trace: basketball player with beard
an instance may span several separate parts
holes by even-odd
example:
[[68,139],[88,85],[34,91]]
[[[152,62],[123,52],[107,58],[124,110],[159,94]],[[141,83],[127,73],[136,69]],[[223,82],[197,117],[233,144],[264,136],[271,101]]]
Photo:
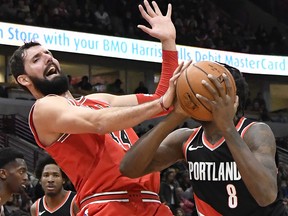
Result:
[[77,192],[76,202],[80,208],[80,215],[107,215],[140,215],[166,215],[172,215],[168,207],[160,203],[158,194],[160,182],[160,173],[156,172],[137,179],[132,179],[122,176],[119,170],[119,164],[125,153],[135,142],[138,138],[132,127],[162,112],[166,112],[173,102],[175,94],[175,80],[179,77],[179,73],[186,68],[182,64],[178,66],[178,59],[175,41],[176,37],[175,28],[171,20],[172,6],[168,5],[167,15],[163,15],[155,2],[152,2],[152,6],[145,0],[144,2],[145,8],[139,4],[139,9],[143,18],[150,24],[151,28],[141,25],[137,26],[143,31],[160,40],[162,44],[163,56],[161,78],[155,93],[151,95],[137,94],[117,96],[109,94],[95,93],[75,99],[68,90],[67,76],[62,73],[59,62],[53,56],[49,50],[35,42],[27,43],[16,50],[10,60],[10,70],[19,84],[30,92],[37,99],[31,110],[29,118],[30,127],[38,145],[47,151],[66,174],[73,184]]
[[65,190],[63,187],[68,179],[64,172],[60,168],[54,160],[50,156],[46,156],[38,162],[35,172],[36,178],[38,178],[43,190],[45,195],[37,200],[31,207],[30,211],[32,216],[43,216],[56,215],[75,216],[79,210],[75,202],[75,198],[76,194],[75,192]]
[[24,191],[25,185],[28,179],[27,170],[27,166],[23,154],[9,147],[1,149],[0,150],[0,201],[1,211],[0,215],[3,215],[3,206],[6,202],[10,200],[12,195],[15,194],[20,193]]
[[237,100],[233,101],[232,86],[227,77],[223,73],[223,78],[227,87],[227,93],[215,76],[208,77],[214,85],[202,80],[202,83],[210,93],[213,99],[209,100],[201,95],[196,95],[199,100],[210,105],[213,117],[212,121],[200,121],[201,126],[196,128],[183,128],[172,131],[189,117],[177,103],[174,110],[162,121],[146,134],[141,137],[126,154],[120,166],[122,174],[132,178],[138,177],[153,172],[163,170],[179,160],[187,160],[189,175],[193,189],[193,193],[198,215],[204,216],[288,216],[282,201],[277,196],[277,168],[275,160],[276,148],[275,138],[269,126],[262,122],[256,122],[244,117],[244,111],[248,90],[248,85],[239,70],[228,65],[222,64],[230,71],[234,78],[237,90]]

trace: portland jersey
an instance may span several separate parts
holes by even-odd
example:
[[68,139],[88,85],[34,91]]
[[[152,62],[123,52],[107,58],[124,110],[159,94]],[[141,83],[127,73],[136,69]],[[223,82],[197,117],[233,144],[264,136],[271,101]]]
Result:
[[[120,162],[125,154],[138,138],[136,134],[132,128],[119,131],[115,131],[104,135],[94,133],[80,134],[64,134],[54,143],[47,147],[43,146],[39,139],[33,124],[33,106],[30,111],[29,120],[30,127],[37,143],[41,147],[46,150],[49,154],[57,163],[70,179],[74,186],[77,192],[77,204],[86,197],[96,193],[125,190],[146,190],[159,193],[160,176],[159,172],[153,173],[139,178],[131,179],[122,175],[119,170]],[[110,107],[107,103],[97,100],[92,100],[82,96],[79,100],[75,100],[67,99],[71,106],[80,106],[96,110]]]
[[46,204],[46,200],[45,202],[46,197],[44,196],[36,201],[36,216],[52,216],[50,215],[57,216],[74,216],[73,209],[73,205],[76,193],[71,191],[68,191],[65,198],[61,204],[56,208],[54,209],[50,209]]
[[[267,207],[260,207],[250,193],[246,187],[237,168],[237,167],[223,136],[217,143],[213,144],[209,143],[204,134],[202,127],[198,127],[183,146],[183,150],[188,163],[189,175],[194,191],[194,197],[198,213],[201,216],[269,216],[277,216],[286,215],[281,200],[277,200],[272,204]],[[241,118],[236,127],[242,138],[249,127],[255,123],[250,120],[245,118]]]

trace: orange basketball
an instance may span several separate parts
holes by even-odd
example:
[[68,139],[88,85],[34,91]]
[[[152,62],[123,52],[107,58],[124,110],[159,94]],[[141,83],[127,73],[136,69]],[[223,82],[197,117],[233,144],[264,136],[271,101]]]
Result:
[[226,86],[222,74],[225,73],[229,79],[232,86],[234,101],[236,97],[236,87],[234,79],[231,73],[222,65],[218,63],[209,61],[200,61],[189,66],[186,71],[183,72],[178,79],[176,89],[177,98],[180,104],[184,111],[188,113],[193,119],[203,121],[212,121],[212,113],[210,105],[204,102],[199,100],[196,96],[196,94],[200,94],[209,99],[213,99],[213,98],[209,91],[202,85],[202,80],[205,80],[214,87],[214,84],[208,79],[208,74],[214,75],[224,88],[226,91]]

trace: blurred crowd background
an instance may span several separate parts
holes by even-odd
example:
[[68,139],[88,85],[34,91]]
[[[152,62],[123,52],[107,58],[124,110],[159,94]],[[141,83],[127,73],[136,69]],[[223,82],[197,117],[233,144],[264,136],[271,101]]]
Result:
[[[159,0],[158,3],[162,11],[166,11],[168,2],[173,4],[173,14],[172,18],[177,30],[177,44],[237,52],[256,54],[281,55],[288,55],[287,42],[288,31],[275,24],[268,28],[262,23],[250,25],[255,18],[245,11],[241,12],[241,19],[233,19],[232,16],[234,4],[226,0]],[[151,40],[151,38],[137,28],[138,24],[144,24],[137,7],[143,1],[135,0],[131,1],[127,0],[62,0],[0,0],[0,21],[37,26],[114,36],[138,39]],[[192,193],[193,193],[185,163],[180,162],[161,172],[161,186],[160,195],[161,201],[166,203],[173,211],[176,216],[188,216],[195,215],[195,207]],[[31,173],[25,194],[15,195],[5,207],[6,215],[29,215],[29,209],[32,203],[43,194],[36,178]],[[250,0],[256,5],[282,25],[288,25],[288,0]],[[256,98],[249,98],[247,103],[246,110],[260,112],[258,120],[268,121],[287,122],[285,118],[274,119],[268,114],[265,100],[264,100],[260,91]],[[279,163],[279,191],[286,205],[288,198],[288,165],[284,163]],[[85,91],[91,91],[92,87],[87,78],[83,76],[81,83],[74,84],[71,89],[81,89]],[[111,93],[122,94],[126,93],[121,88],[121,80],[117,80],[106,90]],[[154,126],[150,123],[147,128],[139,124],[135,129],[139,137]],[[277,145],[283,148],[288,149],[288,138],[277,139]],[[149,93],[143,83],[139,83],[139,88],[135,89],[135,93]],[[73,186],[68,184],[66,187],[73,190]],[[239,4],[246,1],[234,0]]]
[[[250,25],[257,18],[243,10],[239,19],[231,19],[231,14],[233,14],[237,6],[245,1],[236,0],[232,3],[226,0],[161,0],[157,2],[162,10],[165,11],[169,1],[173,6],[173,18],[177,31],[177,44],[232,51],[247,53],[278,55],[286,55],[288,51],[286,42],[287,31],[279,30],[277,25],[268,28],[262,23]],[[110,1],[99,0],[95,1],[83,0],[1,0],[0,17],[0,21],[9,22],[78,31],[100,34],[141,39],[147,39],[151,40],[151,37],[137,29],[137,25],[143,22],[137,6],[143,2],[139,0],[108,0]],[[287,25],[287,18],[288,5],[287,0],[251,0],[256,4],[280,22]]]

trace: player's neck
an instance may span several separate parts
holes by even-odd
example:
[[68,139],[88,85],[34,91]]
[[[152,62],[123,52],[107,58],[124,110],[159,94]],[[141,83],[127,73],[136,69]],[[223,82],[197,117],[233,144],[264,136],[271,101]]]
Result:
[[60,96],[62,96],[68,99],[74,99],[74,98],[70,91],[69,91],[65,92],[65,93]]
[[4,205],[6,202],[10,200],[13,194],[8,192],[4,191],[1,190],[0,197],[0,206]]
[[212,144],[217,143],[223,136],[221,131],[217,129],[217,128],[213,123],[210,123],[206,124],[202,124],[204,129],[204,134],[207,140]]
[[64,200],[67,195],[68,191],[67,191],[63,189],[61,192],[54,196],[45,195],[45,201],[46,205],[50,208],[48,209],[54,209],[59,207],[59,205],[61,205],[64,201]]
[[[74,99],[74,98],[70,91],[67,91],[61,95],[58,95],[64,97],[68,99]],[[40,99],[46,96],[48,95],[45,95],[41,94],[43,93],[37,92],[33,92],[32,96],[33,95],[35,99]],[[49,94],[49,95],[53,95],[54,94]]]

